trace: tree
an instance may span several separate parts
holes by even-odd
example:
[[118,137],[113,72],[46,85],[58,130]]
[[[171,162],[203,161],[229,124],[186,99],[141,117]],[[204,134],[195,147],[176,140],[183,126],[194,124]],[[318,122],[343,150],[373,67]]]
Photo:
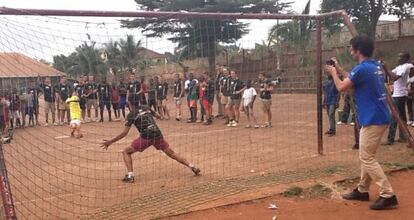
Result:
[[120,71],[125,69],[125,67],[123,64],[121,52],[119,44],[119,42],[117,41],[110,40],[109,42],[104,44],[106,55],[106,62],[109,68],[110,68],[116,73]]
[[334,10],[345,9],[352,17],[357,29],[360,33],[364,33],[374,38],[375,38],[377,24],[381,15],[386,14],[396,15],[401,18],[405,18],[411,15],[414,4],[414,0],[367,0],[363,1],[359,0],[323,0],[321,6],[321,12],[329,12]]
[[86,42],[76,48],[76,50],[78,57],[77,63],[80,67],[81,71],[81,73],[86,73],[91,74],[96,76],[99,75],[104,75],[107,73],[108,69],[101,56],[101,54],[99,50],[95,47],[96,43],[97,42],[91,41],[89,44]]
[[123,67],[128,67],[126,68],[132,69],[137,67],[139,61],[138,57],[138,53],[141,46],[141,41],[136,42],[133,36],[131,35],[127,35],[126,39],[120,39],[119,45],[120,47],[120,56]]
[[[176,51],[180,53],[180,58],[208,57],[210,74],[214,74],[215,70],[215,59],[218,43],[234,43],[248,32],[247,25],[236,20],[204,19],[200,20],[190,19],[174,19],[166,17],[164,18],[143,19],[139,18],[131,20],[122,20],[122,26],[129,28],[141,28],[147,37],[162,37],[167,36],[169,40],[178,44]],[[290,7],[290,3],[283,3],[279,0],[203,0],[135,0],[140,10],[155,11],[179,11],[202,12],[248,12],[259,13],[261,12],[278,13]]]

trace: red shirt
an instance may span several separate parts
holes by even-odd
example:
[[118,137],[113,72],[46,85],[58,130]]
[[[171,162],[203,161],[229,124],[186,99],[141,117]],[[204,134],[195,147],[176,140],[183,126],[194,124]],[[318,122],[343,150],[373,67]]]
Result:
[[119,93],[117,88],[112,88],[112,102],[114,103],[118,103],[119,101]]

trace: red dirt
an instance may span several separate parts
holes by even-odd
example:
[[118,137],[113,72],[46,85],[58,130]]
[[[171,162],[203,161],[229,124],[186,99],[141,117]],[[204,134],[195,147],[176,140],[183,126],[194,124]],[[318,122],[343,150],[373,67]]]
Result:
[[[276,216],[280,220],[301,220],[305,219],[310,220],[341,220],[356,219],[360,220],[377,219],[385,220],[404,219],[411,219],[414,214],[414,209],[411,208],[412,203],[411,201],[414,196],[414,192],[412,189],[412,184],[414,181],[414,171],[408,172],[400,172],[392,174],[390,178],[393,186],[396,191],[400,204],[397,209],[382,211],[373,211],[368,208],[370,203],[362,202],[352,202],[339,199],[316,198],[312,199],[288,198],[279,195],[263,199],[249,201],[238,204],[195,212],[166,219],[171,220],[231,220],[235,219],[240,220],[263,220],[261,219],[269,220]],[[371,187],[371,202],[378,196],[378,187]],[[271,210],[267,208],[274,200],[279,208],[276,210]]]

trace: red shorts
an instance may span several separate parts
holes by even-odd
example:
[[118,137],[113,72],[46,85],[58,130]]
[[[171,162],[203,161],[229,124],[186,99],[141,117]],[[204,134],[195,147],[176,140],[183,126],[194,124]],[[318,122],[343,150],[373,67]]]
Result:
[[206,111],[208,111],[208,110],[210,106],[210,104],[208,100],[207,99],[203,99],[203,105]]
[[148,147],[153,146],[158,150],[164,150],[170,147],[169,146],[168,142],[163,138],[159,139],[145,139],[141,137],[139,137],[139,138],[133,141],[131,145],[136,151],[142,152],[148,148]]

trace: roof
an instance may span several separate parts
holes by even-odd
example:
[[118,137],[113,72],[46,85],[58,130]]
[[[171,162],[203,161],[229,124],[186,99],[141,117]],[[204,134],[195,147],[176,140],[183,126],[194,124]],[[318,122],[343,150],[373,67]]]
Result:
[[40,75],[41,77],[50,76],[61,76],[66,74],[59,71],[48,65],[31,58],[22,54],[16,53],[0,53],[0,78],[7,78],[30,77],[37,77]]
[[161,54],[149,49],[143,47],[139,47],[138,50],[138,54],[144,56],[145,58],[154,59],[163,59],[168,58],[168,56],[164,54]]

